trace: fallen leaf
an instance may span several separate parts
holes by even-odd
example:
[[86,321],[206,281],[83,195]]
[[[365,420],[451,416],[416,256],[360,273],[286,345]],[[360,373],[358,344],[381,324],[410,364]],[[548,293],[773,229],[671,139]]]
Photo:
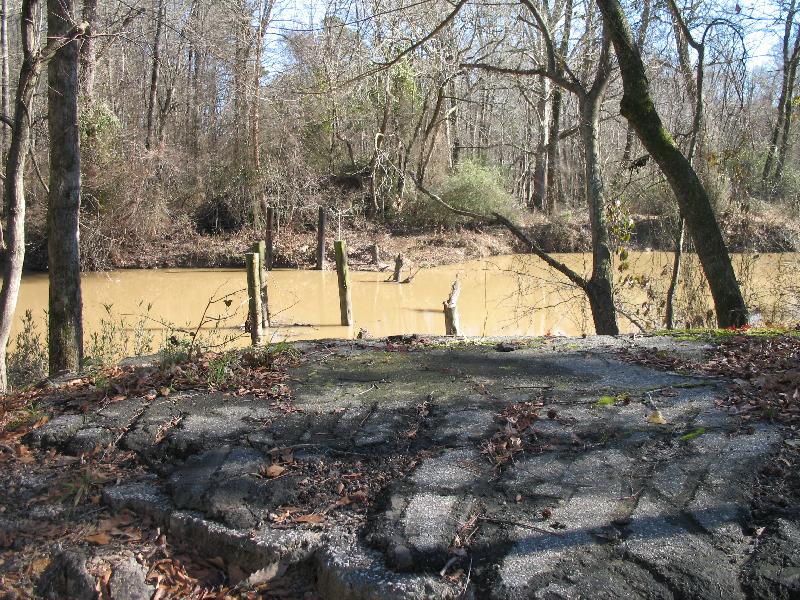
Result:
[[248,586],[253,587],[259,586],[281,576],[286,572],[287,566],[284,562],[278,562],[254,572],[248,577],[246,582]]
[[667,424],[667,422],[660,410],[656,410],[647,418],[647,422],[651,424],[655,424],[662,425]]
[[286,470],[286,468],[279,465],[272,465],[265,470],[265,475],[270,478],[274,478],[278,477],[283,474]]
[[324,522],[325,518],[324,515],[313,513],[312,514],[302,515],[298,516],[293,519],[296,523],[316,524]]
[[43,573],[50,563],[50,559],[45,557],[46,558],[41,558],[35,559],[31,562],[30,567],[30,574],[35,577],[39,576]]
[[103,532],[99,532],[85,537],[84,540],[90,543],[98,545],[106,545],[110,543],[111,539],[110,534]]

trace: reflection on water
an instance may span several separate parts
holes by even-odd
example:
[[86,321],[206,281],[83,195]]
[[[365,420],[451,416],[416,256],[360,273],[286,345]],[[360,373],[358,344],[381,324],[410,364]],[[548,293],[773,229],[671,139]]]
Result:
[[[410,284],[387,283],[388,273],[352,272],[355,327],[340,327],[336,274],[332,272],[281,270],[270,273],[269,298],[276,326],[269,331],[273,339],[353,338],[362,327],[375,337],[403,333],[444,334],[442,305],[456,276],[463,282],[459,306],[464,334],[473,336],[498,335],[577,335],[593,332],[590,311],[581,293],[565,284],[564,279],[533,256],[499,257],[421,270]],[[136,270],[86,274],[83,279],[84,314],[87,339],[107,315],[103,305],[112,304],[114,314],[140,315],[151,304],[149,328],[161,333],[163,321],[189,327],[197,325],[210,298],[242,290],[246,285],[245,270]],[[798,255],[761,255],[755,262],[737,257],[735,262],[751,305],[757,305],[763,315],[797,305]],[[657,324],[658,303],[668,283],[663,274],[669,271],[673,255],[664,253],[632,253],[630,270],[617,276],[639,278],[619,290],[627,313],[641,323]],[[24,276],[17,316],[30,308],[44,332],[44,312],[47,302],[47,275]],[[578,272],[587,273],[591,258],[588,254],[555,255]],[[247,303],[243,292],[236,295],[230,310],[238,310],[236,317],[226,324],[233,330],[243,325]],[[621,317],[623,331],[636,331],[634,324]],[[160,334],[155,335],[156,346],[161,343]]]

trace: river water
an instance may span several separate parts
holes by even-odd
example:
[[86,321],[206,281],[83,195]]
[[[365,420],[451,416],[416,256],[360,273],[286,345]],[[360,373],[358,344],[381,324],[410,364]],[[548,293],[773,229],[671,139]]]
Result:
[[[269,291],[274,327],[267,332],[270,339],[354,338],[362,327],[374,337],[405,333],[444,334],[443,304],[456,277],[463,282],[459,308],[464,334],[474,336],[507,335],[577,335],[594,332],[588,306],[583,296],[534,256],[516,254],[420,270],[409,284],[388,283],[389,272],[359,272],[356,265],[351,266],[354,328],[340,327],[336,273],[331,271],[277,270],[269,273]],[[129,331],[140,321],[159,347],[168,324],[194,330],[206,312],[205,331],[217,339],[242,335],[239,345],[246,343],[241,328],[246,315],[245,270],[225,269],[193,269],[189,270],[131,270],[86,274],[83,279],[83,291],[86,338],[123,318]],[[798,254],[776,254],[733,258],[749,304],[758,309],[765,321],[797,319],[800,258]],[[619,286],[619,297],[625,301],[625,311],[641,324],[657,325],[658,306],[664,296],[673,255],[666,253],[631,253],[630,268],[616,273],[618,281],[630,275],[627,284]],[[48,289],[47,274],[31,274],[23,277],[15,330],[26,310],[31,310],[40,332],[44,332]],[[697,284],[702,280],[691,256],[687,283],[678,299],[682,303],[691,302],[695,313],[701,314],[709,307],[707,296]],[[580,273],[587,273],[591,259],[588,254],[554,255]],[[639,329],[623,316],[620,327],[628,333]],[[207,303],[231,293],[229,307],[223,302]],[[413,268],[403,276],[416,273]]]

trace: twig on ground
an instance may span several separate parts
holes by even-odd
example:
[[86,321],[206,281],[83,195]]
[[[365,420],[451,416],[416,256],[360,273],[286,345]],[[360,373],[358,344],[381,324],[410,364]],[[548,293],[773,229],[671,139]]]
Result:
[[555,535],[559,536],[562,535],[559,531],[551,530],[520,522],[489,517],[479,517],[479,519],[490,523],[502,525],[514,526],[535,531],[542,533]]

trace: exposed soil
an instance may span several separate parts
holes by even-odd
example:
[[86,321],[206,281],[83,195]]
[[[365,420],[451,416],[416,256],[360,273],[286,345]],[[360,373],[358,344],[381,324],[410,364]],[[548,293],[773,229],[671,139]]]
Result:
[[[454,230],[393,229],[374,222],[361,222],[355,226],[349,225],[343,234],[349,245],[351,258],[358,268],[366,270],[378,268],[372,261],[371,248],[375,243],[380,247],[382,263],[390,263],[399,252],[409,257],[419,266],[428,267],[524,251],[519,242],[502,227],[469,226]],[[87,270],[137,268],[196,268],[243,267],[244,254],[260,234],[249,230],[217,235],[201,234],[186,228],[177,228],[161,236],[111,241],[99,248],[84,248],[84,266]],[[721,221],[731,251],[793,252],[798,250],[798,234],[792,223],[750,216],[746,219],[730,216]],[[548,220],[534,216],[528,224],[529,235],[546,251],[557,253],[588,252],[591,236],[588,224],[578,220]],[[314,223],[293,223],[276,233],[274,265],[278,267],[307,268],[316,264],[316,232]],[[628,245],[631,250],[673,251],[674,236],[669,219],[641,216],[635,218],[632,236]],[[46,239],[40,231],[29,231],[25,267],[32,271],[45,271],[47,263]],[[334,260],[331,246],[328,250],[329,265]],[[331,235],[337,234],[332,224]]]

